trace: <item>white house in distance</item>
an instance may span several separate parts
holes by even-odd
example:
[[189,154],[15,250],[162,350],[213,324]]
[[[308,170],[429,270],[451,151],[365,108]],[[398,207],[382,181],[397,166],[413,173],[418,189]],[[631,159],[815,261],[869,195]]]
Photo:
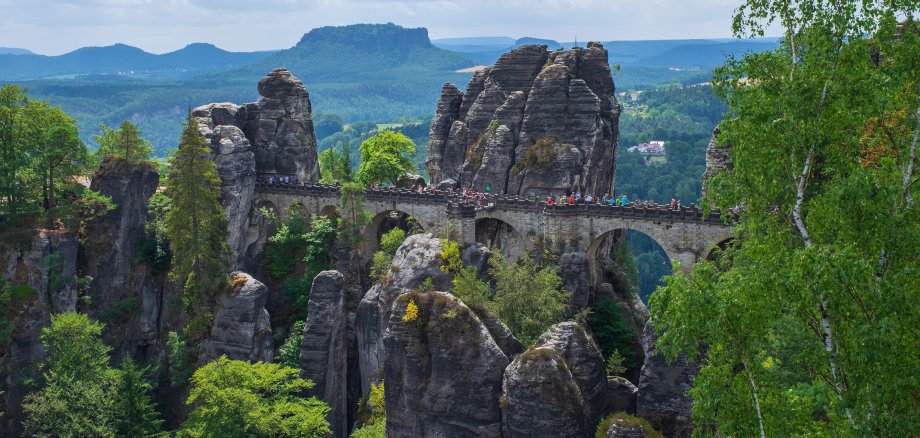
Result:
[[632,152],[637,152],[650,157],[653,156],[665,156],[665,141],[650,141],[647,143],[642,143],[628,148],[627,151]]

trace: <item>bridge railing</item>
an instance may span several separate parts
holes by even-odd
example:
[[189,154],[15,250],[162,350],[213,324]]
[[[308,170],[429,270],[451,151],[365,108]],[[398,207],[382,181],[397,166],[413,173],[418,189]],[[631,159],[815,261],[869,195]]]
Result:
[[[547,204],[544,199],[537,197],[524,197],[513,195],[484,195],[482,200],[445,192],[420,192],[402,189],[367,189],[365,195],[367,200],[391,202],[402,202],[434,204],[452,204],[484,210],[509,210],[545,214],[606,216],[610,217],[641,218],[688,222],[703,222],[715,224],[723,224],[719,210],[712,210],[708,216],[703,217],[703,212],[695,206],[684,206],[678,209],[673,209],[666,205],[612,205],[580,202],[573,205],[563,204]],[[314,183],[270,183],[260,180],[255,184],[258,191],[273,193],[329,197],[338,198],[340,186]]]

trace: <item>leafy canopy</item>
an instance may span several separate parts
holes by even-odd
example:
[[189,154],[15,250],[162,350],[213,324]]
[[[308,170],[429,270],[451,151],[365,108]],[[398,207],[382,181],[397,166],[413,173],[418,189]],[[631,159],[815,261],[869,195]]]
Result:
[[410,158],[416,153],[416,147],[413,141],[400,132],[385,130],[363,142],[360,147],[361,161],[357,175],[357,179],[366,185],[385,183],[396,185],[400,176],[415,169]]

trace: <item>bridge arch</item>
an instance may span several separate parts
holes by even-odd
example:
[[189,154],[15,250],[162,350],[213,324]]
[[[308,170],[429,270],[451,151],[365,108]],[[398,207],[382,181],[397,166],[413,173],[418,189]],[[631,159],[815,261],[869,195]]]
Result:
[[527,243],[524,237],[509,223],[494,217],[483,217],[475,220],[475,241],[488,247],[498,249],[506,259],[511,262],[515,261],[527,250]]
[[673,273],[672,266],[675,259],[669,254],[666,246],[652,235],[636,228],[617,228],[604,233],[594,239],[586,252],[594,282],[609,282],[615,285],[627,278],[613,278],[605,265],[605,259],[608,255],[614,262],[625,257],[629,259],[623,262],[635,265],[638,276],[638,281],[639,295],[643,302],[647,302],[650,295],[658,285],[660,278]]
[[379,247],[379,243],[382,236],[387,232],[395,228],[401,228],[406,232],[407,236],[416,232],[424,232],[424,229],[413,216],[404,211],[396,209],[390,209],[378,212],[373,216],[365,227],[362,233],[362,241],[359,247],[359,253],[363,260],[370,260]]
[[718,235],[708,242],[703,255],[705,260],[715,260],[720,252],[728,247],[732,243],[735,238],[735,235],[733,231],[729,230]]

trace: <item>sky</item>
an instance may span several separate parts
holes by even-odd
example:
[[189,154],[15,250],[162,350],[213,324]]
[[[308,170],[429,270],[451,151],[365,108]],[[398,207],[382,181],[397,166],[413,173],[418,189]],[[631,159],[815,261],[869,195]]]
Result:
[[192,42],[208,42],[230,51],[248,51],[282,49],[293,46],[310,29],[320,26],[390,22],[407,27],[426,27],[432,39],[479,36],[539,37],[564,41],[717,38],[730,37],[731,16],[741,0],[0,0],[0,47],[25,48],[41,54],[56,55],[86,46],[103,46],[122,42],[157,54],[177,50]]

